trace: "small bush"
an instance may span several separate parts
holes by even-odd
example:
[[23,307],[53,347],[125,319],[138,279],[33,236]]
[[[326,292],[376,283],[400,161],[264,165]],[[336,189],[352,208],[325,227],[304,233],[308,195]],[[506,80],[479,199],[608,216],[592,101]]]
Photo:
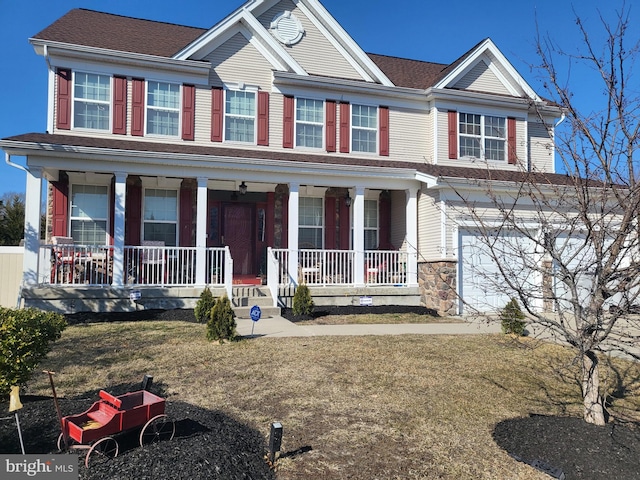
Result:
[[306,284],[299,284],[294,294],[293,298],[292,311],[294,315],[311,315],[315,306],[313,301],[311,297],[310,290]]
[[211,310],[209,319],[207,323],[207,339],[213,341],[218,340],[222,341],[227,340],[232,341],[237,338],[235,316],[229,298],[225,295],[219,299]]
[[194,315],[198,323],[207,323],[210,317],[211,310],[214,306],[216,302],[215,298],[208,287],[206,287],[201,294],[198,300],[194,309]]
[[512,333],[520,336],[524,335],[525,323],[524,321],[525,317],[516,299],[512,299],[503,309],[500,314],[501,325],[503,333],[508,334]]
[[41,311],[33,308],[17,310],[0,307],[0,397],[9,394],[11,385],[25,385],[40,362],[51,349],[51,342],[59,339],[67,324],[63,316],[52,312]]

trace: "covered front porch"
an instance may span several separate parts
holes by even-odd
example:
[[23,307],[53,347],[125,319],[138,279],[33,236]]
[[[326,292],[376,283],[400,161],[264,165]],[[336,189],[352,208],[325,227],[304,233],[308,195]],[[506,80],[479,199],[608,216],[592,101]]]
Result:
[[[331,296],[343,298],[383,293],[381,302],[405,304],[407,292],[418,292],[417,249],[417,182],[412,179],[382,179],[368,187],[348,185],[349,177],[326,179],[323,185],[308,185],[292,180],[286,183],[270,182],[267,175],[259,179],[244,171],[245,180],[198,177],[154,177],[145,172],[107,174],[102,172],[92,174],[31,168],[27,173],[26,227],[23,289],[33,305],[38,304],[38,298],[111,297],[120,298],[119,309],[139,292],[153,292],[158,298],[179,295],[192,298],[182,306],[189,308],[199,293],[207,286],[219,294],[226,293],[233,301],[234,287],[250,284],[264,286],[274,306],[287,306],[292,291],[303,282],[328,304]],[[35,202],[45,177],[50,181],[46,242],[40,242],[40,202]],[[88,226],[104,233],[105,243],[82,242]],[[150,209],[162,194],[164,218]],[[104,199],[108,204],[101,215],[91,214]],[[86,185],[103,185],[104,190],[92,190]],[[55,211],[68,212],[56,218]],[[77,300],[67,310],[77,309]],[[78,207],[83,200],[88,207]]]

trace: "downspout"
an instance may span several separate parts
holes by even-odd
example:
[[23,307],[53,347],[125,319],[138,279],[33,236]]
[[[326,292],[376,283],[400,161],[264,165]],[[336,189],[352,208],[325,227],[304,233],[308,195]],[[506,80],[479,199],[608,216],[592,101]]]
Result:
[[5,161],[8,165],[23,171],[26,172],[28,172],[27,168],[24,167],[24,166],[11,162],[10,158],[10,154],[7,152],[5,152]]
[[43,49],[43,56],[47,65],[49,69],[50,71],[52,67],[51,66],[50,60],[48,52],[48,45],[46,44],[44,44]]

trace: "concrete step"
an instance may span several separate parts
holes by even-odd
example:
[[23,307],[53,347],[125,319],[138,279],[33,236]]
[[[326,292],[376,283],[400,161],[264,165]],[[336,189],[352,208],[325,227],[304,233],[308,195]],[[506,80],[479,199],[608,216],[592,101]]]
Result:
[[253,306],[258,306],[261,310],[261,318],[280,315],[281,311],[279,307],[273,307],[273,300],[268,288],[260,286],[244,286],[240,287],[233,287],[233,291],[232,306],[237,318],[250,318],[250,311]]

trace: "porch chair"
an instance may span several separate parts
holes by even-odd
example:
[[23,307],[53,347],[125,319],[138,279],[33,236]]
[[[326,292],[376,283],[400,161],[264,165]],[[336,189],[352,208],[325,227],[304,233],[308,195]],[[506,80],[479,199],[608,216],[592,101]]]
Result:
[[147,284],[160,284],[164,283],[165,249],[156,247],[165,247],[165,241],[151,241],[143,240],[141,243],[142,248],[141,261],[143,282]]
[[72,237],[60,236],[53,236],[52,239],[52,276],[51,283],[56,284],[62,284],[73,283],[74,276],[75,272],[76,256],[74,249],[74,241]]

